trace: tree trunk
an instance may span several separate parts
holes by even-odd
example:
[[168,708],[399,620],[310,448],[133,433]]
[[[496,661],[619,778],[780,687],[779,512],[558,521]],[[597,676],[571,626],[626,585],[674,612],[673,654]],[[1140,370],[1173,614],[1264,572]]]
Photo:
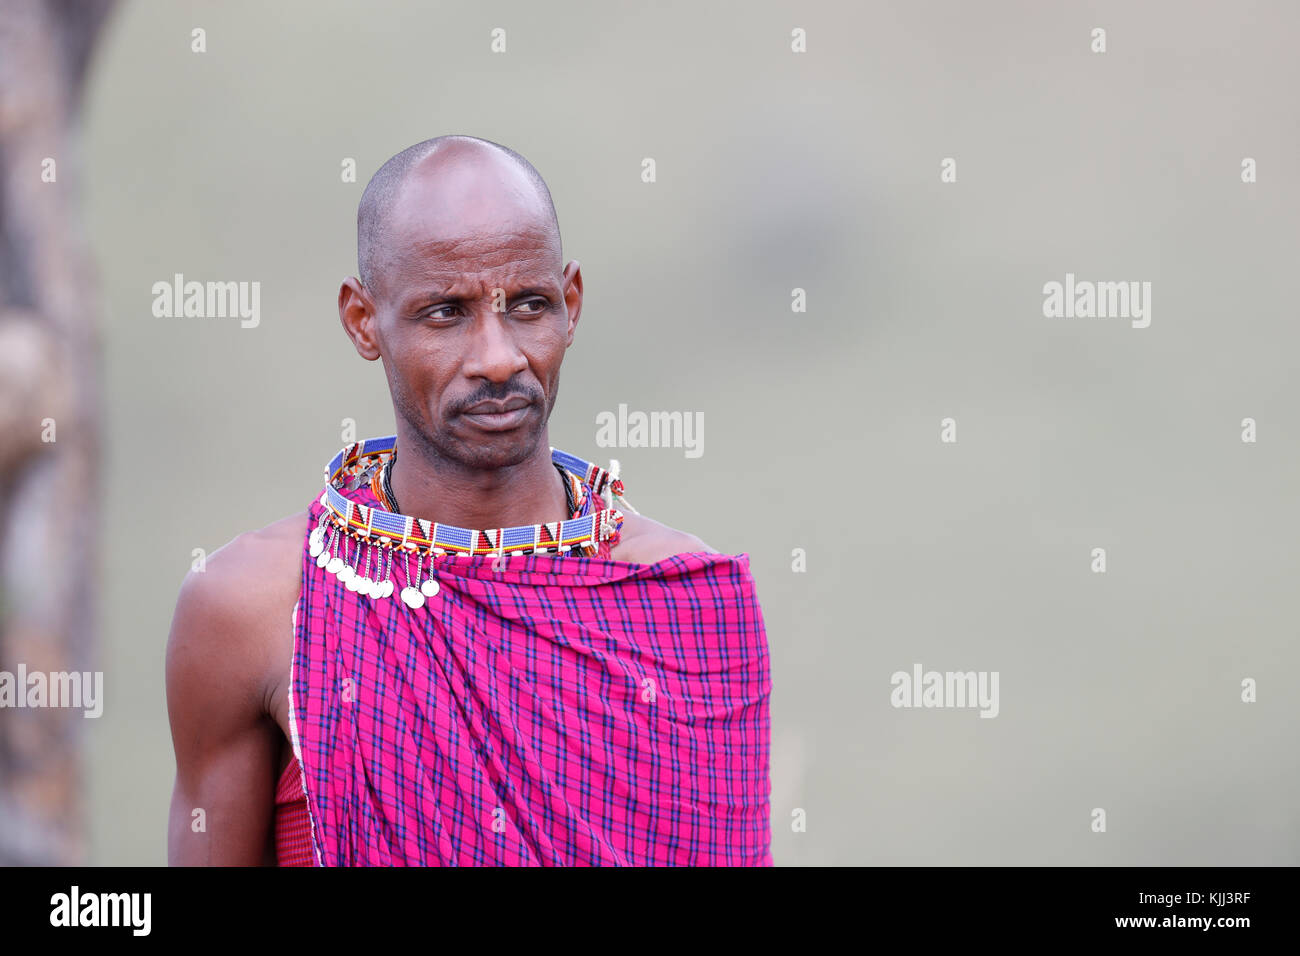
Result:
[[[94,672],[98,566],[100,391],[98,289],[79,210],[81,172],[79,104],[88,64],[113,0],[0,0],[0,678],[27,701],[27,687],[14,685],[21,664],[30,673]],[[0,712],[0,865],[71,864],[86,863],[87,841],[81,746],[84,710],[70,707],[13,707],[12,699]]]

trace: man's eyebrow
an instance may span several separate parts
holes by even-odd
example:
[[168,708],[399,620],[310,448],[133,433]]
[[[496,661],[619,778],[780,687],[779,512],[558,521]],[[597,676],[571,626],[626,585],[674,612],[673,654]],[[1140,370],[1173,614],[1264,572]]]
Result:
[[[403,303],[403,308],[416,308],[440,302],[460,304],[471,296],[456,289],[454,283],[449,283],[447,287],[425,289],[411,294]],[[509,298],[515,299],[527,296],[541,296],[553,299],[557,294],[558,285],[544,280],[529,279],[523,281],[528,283],[520,288],[509,284],[501,286],[506,292]]]
[[556,294],[556,286],[548,284],[546,285],[529,285],[514,292],[513,297],[518,298],[535,295],[546,297],[551,297]]

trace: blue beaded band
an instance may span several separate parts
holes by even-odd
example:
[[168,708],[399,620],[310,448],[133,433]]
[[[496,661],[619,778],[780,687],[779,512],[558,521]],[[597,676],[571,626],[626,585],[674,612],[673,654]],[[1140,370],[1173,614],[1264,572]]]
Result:
[[[326,519],[346,535],[360,542],[401,548],[414,554],[457,554],[565,553],[575,548],[594,548],[599,541],[613,540],[620,532],[624,516],[618,509],[610,507],[568,520],[500,529],[472,530],[390,512],[380,507],[369,507],[344,496],[338,489],[342,478],[358,473],[393,452],[397,436],[385,436],[354,443],[341,449],[326,467],[321,532]],[[552,461],[577,476],[598,495],[612,482],[610,472],[569,453],[551,447]]]

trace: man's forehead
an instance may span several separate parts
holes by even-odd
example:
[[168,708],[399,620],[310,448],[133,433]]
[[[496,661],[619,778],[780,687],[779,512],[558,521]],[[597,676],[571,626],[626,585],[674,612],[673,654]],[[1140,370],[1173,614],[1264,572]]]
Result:
[[425,288],[447,288],[458,280],[471,287],[556,283],[562,268],[560,243],[552,211],[519,169],[486,156],[469,161],[463,156],[459,161],[436,164],[426,161],[413,168],[400,188],[389,211],[377,252],[391,292],[398,298]]
[[388,272],[395,284],[401,286],[424,283],[447,286],[460,280],[470,286],[486,281],[503,286],[523,284],[533,285],[558,283],[561,264],[555,245],[543,234],[520,232],[509,229],[460,237],[399,240],[391,246]]
[[412,202],[394,210],[384,237],[390,257],[396,262],[404,261],[434,268],[441,261],[456,269],[464,269],[480,261],[485,268],[520,260],[558,258],[559,252],[553,227],[546,216],[536,211],[505,207],[450,208],[431,203]]
[[474,162],[463,160],[435,165],[433,155],[411,170],[399,188],[390,216],[390,231],[403,233],[408,241],[444,240],[453,241],[513,233],[533,234],[542,239],[549,231],[550,212],[533,184],[514,166],[489,156]]
[[432,264],[440,262],[455,263],[457,269],[475,261],[499,264],[519,260],[542,259],[555,252],[553,233],[532,223],[496,222],[462,228],[447,224],[424,223],[425,229],[412,224],[412,228],[392,228],[387,235],[392,251],[411,261]]
[[451,280],[457,277],[490,278],[500,284],[516,279],[553,280],[562,267],[558,246],[552,232],[535,223],[515,222],[455,223],[435,215],[395,225],[387,234],[389,266],[386,270],[395,281],[402,284],[422,280]]

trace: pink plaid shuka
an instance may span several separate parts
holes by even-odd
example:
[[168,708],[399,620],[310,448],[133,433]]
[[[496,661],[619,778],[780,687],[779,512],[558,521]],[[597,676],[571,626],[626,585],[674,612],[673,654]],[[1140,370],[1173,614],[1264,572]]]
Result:
[[[683,553],[649,565],[578,556],[439,556],[433,568],[441,589],[421,609],[352,592],[310,558],[305,540],[290,692],[294,750],[302,768],[317,865],[771,865],[769,817],[770,678],[766,634],[747,555]],[[368,506],[379,504],[367,486],[344,493]],[[393,563],[396,594],[406,585],[402,562]],[[314,529],[322,505],[309,508]]]

